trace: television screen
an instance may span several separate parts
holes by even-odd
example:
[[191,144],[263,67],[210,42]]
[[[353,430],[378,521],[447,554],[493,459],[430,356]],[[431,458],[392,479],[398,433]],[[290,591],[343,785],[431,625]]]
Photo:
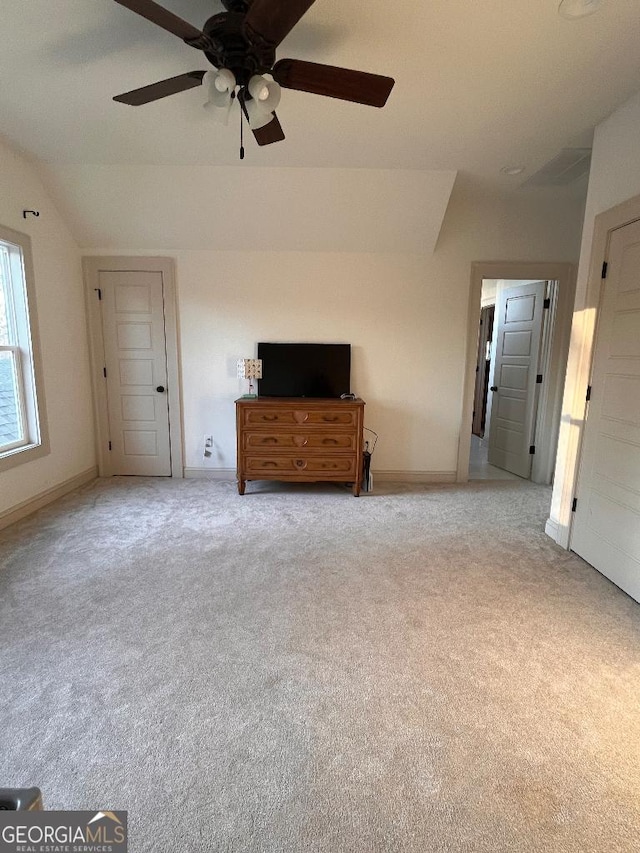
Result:
[[257,357],[262,360],[262,379],[258,380],[258,396],[335,398],[350,392],[350,377],[351,349],[350,344],[276,343],[258,342]]

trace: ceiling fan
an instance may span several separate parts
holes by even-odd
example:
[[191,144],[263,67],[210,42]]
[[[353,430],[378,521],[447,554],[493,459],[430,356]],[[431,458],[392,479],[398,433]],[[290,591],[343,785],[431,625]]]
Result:
[[282,59],[276,62],[276,48],[311,6],[315,0],[221,0],[226,11],[208,18],[201,31],[152,0],[115,0],[120,4],[180,38],[188,45],[203,52],[215,71],[192,71],[115,96],[113,100],[134,106],[139,106],[208,83],[209,101],[205,105],[213,108],[226,121],[232,102],[236,97],[258,144],[267,145],[285,138],[275,111],[280,99],[280,87],[301,91],[378,107],[383,107],[394,85],[393,78],[333,66],[293,59]]

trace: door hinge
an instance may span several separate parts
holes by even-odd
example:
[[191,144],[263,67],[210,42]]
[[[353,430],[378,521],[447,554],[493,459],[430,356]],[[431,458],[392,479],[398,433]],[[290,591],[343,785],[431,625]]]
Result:
[[551,299],[548,297],[544,299],[543,305],[543,309],[549,309],[551,305]]
[[536,384],[541,384],[543,381],[543,376],[542,374],[538,374],[536,378]]
[[586,396],[586,400],[587,402],[591,400],[592,387],[590,384],[587,388]]
[[534,455],[536,450],[535,445],[531,445],[529,448],[529,453],[530,455]]
[[602,269],[601,276],[602,279],[606,279],[607,275],[608,267],[608,262],[604,261],[602,265]]
[[105,379],[107,376],[107,371],[106,367],[107,366],[103,367],[103,375]]
[[574,512],[576,511],[577,507],[577,502],[578,504],[577,498],[574,497],[572,504],[571,511]]
[[112,449],[112,443],[110,440],[108,443],[108,448],[110,452]]
[[103,300],[102,299],[102,295],[101,288],[94,288],[94,289],[97,293],[99,301]]

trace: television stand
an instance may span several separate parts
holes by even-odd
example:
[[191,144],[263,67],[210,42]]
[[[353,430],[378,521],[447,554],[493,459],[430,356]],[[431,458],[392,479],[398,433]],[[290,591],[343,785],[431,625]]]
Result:
[[307,483],[319,481],[353,483],[353,496],[359,496],[362,476],[364,401],[360,399],[258,397],[253,399],[243,398],[236,400],[237,444],[237,478],[239,495],[244,495],[246,482],[253,480],[272,480]]

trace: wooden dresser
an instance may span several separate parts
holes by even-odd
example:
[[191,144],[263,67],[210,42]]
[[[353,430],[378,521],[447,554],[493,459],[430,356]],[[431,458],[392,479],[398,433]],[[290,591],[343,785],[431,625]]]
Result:
[[279,480],[291,482],[307,482],[328,481],[353,483],[353,496],[359,496],[362,470],[364,400],[258,397],[254,398],[241,398],[236,401],[237,433],[237,476],[239,493],[244,495],[246,480]]

